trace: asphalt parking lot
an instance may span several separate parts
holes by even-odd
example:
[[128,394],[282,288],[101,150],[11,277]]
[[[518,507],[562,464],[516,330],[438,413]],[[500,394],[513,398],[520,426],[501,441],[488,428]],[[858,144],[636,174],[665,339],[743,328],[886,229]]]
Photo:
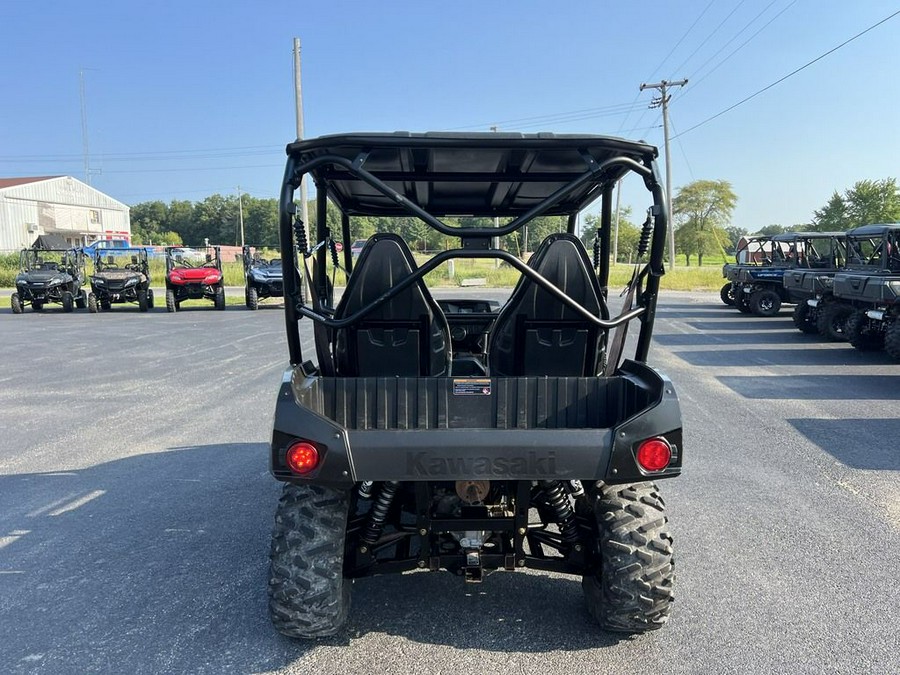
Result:
[[675,535],[678,573],[676,609],[667,627],[635,639],[600,632],[585,609],[578,579],[538,572],[494,573],[479,585],[466,585],[452,575],[421,573],[357,581],[348,632],[314,644],[281,638],[269,625],[266,608],[268,539],[279,486],[267,473],[267,450],[275,396],[286,361],[282,311],[273,306],[253,313],[237,306],[220,313],[204,306],[169,315],[162,308],[143,315],[133,305],[97,315],[50,311],[13,316],[5,304],[0,317],[0,673],[146,672],[427,673],[746,673],[900,673],[898,642],[900,531],[900,367],[882,352],[865,353],[803,335],[792,326],[788,307],[773,319],[748,317],[722,305],[715,293],[668,293],[661,302],[651,362],[672,377],[682,403],[685,434],[685,475],[662,485]]

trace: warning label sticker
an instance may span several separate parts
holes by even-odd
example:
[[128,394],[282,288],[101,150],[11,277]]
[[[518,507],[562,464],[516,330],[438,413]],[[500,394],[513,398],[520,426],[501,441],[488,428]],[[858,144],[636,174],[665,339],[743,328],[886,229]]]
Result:
[[491,395],[491,379],[453,379],[453,396],[487,396]]

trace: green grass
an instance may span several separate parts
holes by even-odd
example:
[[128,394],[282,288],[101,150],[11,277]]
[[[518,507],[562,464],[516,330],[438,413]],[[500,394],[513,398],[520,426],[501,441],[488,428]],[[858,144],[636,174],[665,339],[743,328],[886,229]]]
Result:
[[[446,263],[427,275],[426,280],[429,285],[440,287],[459,287],[462,281],[472,279],[485,279],[488,287],[513,287],[518,280],[519,272],[505,263],[496,268],[493,260],[456,260],[454,264],[454,277],[449,277],[449,267]],[[684,256],[676,256],[676,268],[662,278],[662,288],[670,290],[715,291],[722,286],[721,266],[723,262],[722,257],[706,258],[702,267],[684,265]],[[0,288],[12,288],[19,264],[18,253],[0,254]],[[244,286],[242,263],[238,262],[223,263],[225,286]],[[610,268],[610,288],[624,287],[630,278],[634,266],[619,264]],[[165,261],[155,257],[150,262],[151,279],[154,286],[163,286],[165,278]],[[337,270],[334,280],[335,286],[345,286],[346,280],[343,270]],[[416,254],[416,260],[421,266],[429,257]],[[88,265],[88,275],[92,268]]]

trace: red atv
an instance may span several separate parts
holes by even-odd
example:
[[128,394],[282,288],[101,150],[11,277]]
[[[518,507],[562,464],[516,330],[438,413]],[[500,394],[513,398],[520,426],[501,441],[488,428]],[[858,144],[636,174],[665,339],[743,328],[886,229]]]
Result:
[[197,248],[169,247],[165,248],[166,260],[166,307],[169,312],[176,312],[184,300],[193,299],[206,299],[214,301],[215,309],[225,310],[225,294],[220,249],[217,245]]

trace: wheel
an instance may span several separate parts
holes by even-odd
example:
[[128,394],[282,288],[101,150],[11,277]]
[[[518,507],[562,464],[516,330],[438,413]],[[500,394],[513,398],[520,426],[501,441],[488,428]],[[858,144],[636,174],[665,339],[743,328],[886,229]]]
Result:
[[848,338],[846,328],[847,320],[854,309],[850,306],[840,302],[831,302],[820,309],[817,321],[817,330],[824,337],[837,342],[845,342]]
[[10,298],[11,308],[13,314],[19,314],[23,313],[23,308],[20,297],[18,293],[13,293]]
[[154,308],[154,294],[152,289],[148,289],[147,292],[147,302],[149,310]]
[[82,309],[86,308],[87,304],[87,295],[85,290],[81,289],[75,299],[75,303],[77,308]]
[[44,301],[42,300],[32,300],[32,307],[34,311],[42,311],[44,305]]
[[668,619],[674,600],[673,586],[675,579],[673,540],[668,528],[664,501],[653,483],[640,483],[631,485],[601,486],[591,497],[598,534],[597,551],[602,562],[596,572],[584,575],[582,583],[588,610],[604,629],[632,633],[639,633],[660,628]]
[[166,293],[166,307],[168,312],[175,312],[178,308],[173,291],[167,288]]
[[816,324],[810,306],[804,301],[797,304],[794,309],[792,315],[792,319],[794,324],[797,329],[804,333],[813,334],[817,332]]
[[225,310],[225,292],[224,287],[220,286],[216,288],[215,293],[214,303],[217,310]]
[[720,297],[723,303],[728,306],[735,306],[735,293],[733,285],[729,282],[722,286],[720,293]]
[[147,292],[143,290],[139,290],[137,293],[137,302],[138,300],[139,311],[143,312],[147,311],[149,307],[148,302]]
[[96,295],[93,293],[89,293],[87,301],[87,306],[90,313],[95,313],[99,312],[99,307]]
[[74,297],[72,293],[67,291],[63,291],[61,301],[63,312],[69,313],[73,311],[74,307]]
[[335,634],[347,620],[350,604],[350,581],[343,578],[343,562],[349,493],[322,486],[286,484],[277,508],[270,552],[269,601],[270,618],[278,631],[290,637],[311,638]]
[[889,356],[895,360],[900,361],[900,319],[894,318],[887,330],[885,334],[884,347]]
[[253,310],[257,310],[259,305],[259,301],[258,292],[255,287],[250,287],[247,292],[247,305],[248,309]]
[[749,302],[750,311],[759,316],[770,317],[777,315],[781,307],[781,300],[777,292],[765,288],[764,290],[756,291],[750,295]]
[[858,350],[863,351],[872,351],[880,349],[884,343],[884,336],[877,332],[873,332],[870,327],[868,318],[865,314],[865,310],[855,309],[849,316],[846,323],[846,330],[847,338],[851,345]]

